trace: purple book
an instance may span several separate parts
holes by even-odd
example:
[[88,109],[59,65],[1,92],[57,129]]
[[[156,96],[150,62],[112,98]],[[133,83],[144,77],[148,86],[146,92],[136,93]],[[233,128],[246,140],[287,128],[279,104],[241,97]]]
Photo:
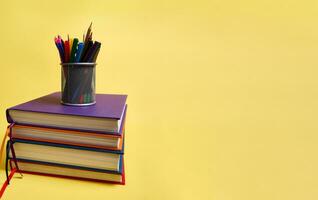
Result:
[[93,132],[119,134],[121,133],[123,118],[125,117],[126,109],[126,103],[127,95],[101,94],[96,94],[96,104],[94,105],[81,107],[73,106],[65,106],[60,103],[61,95],[60,91],[41,97],[19,105],[10,108],[6,110],[7,121],[10,123],[15,123],[25,125],[29,125],[64,129],[88,131]]

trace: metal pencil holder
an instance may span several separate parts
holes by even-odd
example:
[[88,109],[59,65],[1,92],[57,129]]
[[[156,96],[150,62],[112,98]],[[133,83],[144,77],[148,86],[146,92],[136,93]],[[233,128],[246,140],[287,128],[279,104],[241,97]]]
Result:
[[95,96],[95,73],[96,63],[61,63],[61,92],[62,96],[61,103],[65,105],[78,106],[85,106],[92,105],[96,103]]

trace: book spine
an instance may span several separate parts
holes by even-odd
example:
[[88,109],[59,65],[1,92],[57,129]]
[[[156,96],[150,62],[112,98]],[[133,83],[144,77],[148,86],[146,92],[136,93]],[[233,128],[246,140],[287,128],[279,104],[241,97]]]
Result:
[[7,109],[6,112],[6,118],[8,123],[14,123],[14,122],[9,113],[9,110],[11,109]]

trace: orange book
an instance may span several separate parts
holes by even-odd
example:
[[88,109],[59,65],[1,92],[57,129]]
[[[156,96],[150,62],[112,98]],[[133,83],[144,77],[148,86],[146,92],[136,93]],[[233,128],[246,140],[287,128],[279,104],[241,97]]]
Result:
[[65,130],[52,128],[48,128],[32,126],[18,125],[17,124],[12,126],[11,132],[11,136],[13,139],[34,140],[32,141],[46,142],[69,145],[87,147],[103,149],[114,150],[122,150],[123,144],[123,138],[125,130],[123,126],[122,134],[118,135],[101,133],[87,132],[83,131]]

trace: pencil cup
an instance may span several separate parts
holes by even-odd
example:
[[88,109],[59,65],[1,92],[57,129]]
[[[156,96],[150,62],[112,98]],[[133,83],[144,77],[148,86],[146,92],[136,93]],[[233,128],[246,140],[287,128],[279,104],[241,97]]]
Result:
[[65,105],[78,106],[85,106],[92,105],[96,103],[95,98],[95,73],[96,63],[61,63],[61,91],[62,96],[61,103]]

